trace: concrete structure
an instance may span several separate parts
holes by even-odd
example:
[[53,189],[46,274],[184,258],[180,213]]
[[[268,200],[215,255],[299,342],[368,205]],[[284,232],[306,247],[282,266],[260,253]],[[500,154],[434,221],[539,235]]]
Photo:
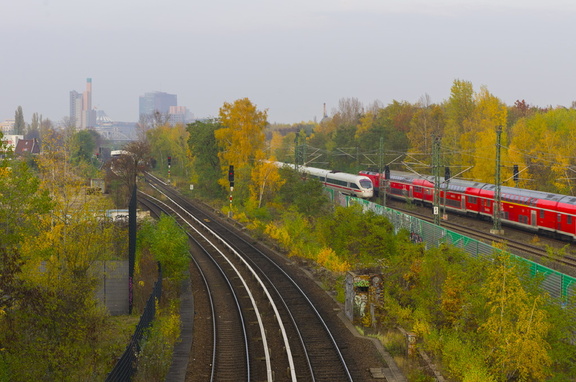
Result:
[[174,94],[170,94],[163,92],[159,92],[155,91],[157,92],[146,93],[142,96],[139,97],[139,112],[140,118],[145,117],[151,116],[157,112],[165,115],[169,114],[170,108],[172,106],[177,106],[177,96]]
[[129,297],[128,261],[106,261],[96,263],[92,266],[91,270],[101,277],[100,287],[96,290],[96,297],[108,310],[110,314],[114,316],[119,315],[128,315]]

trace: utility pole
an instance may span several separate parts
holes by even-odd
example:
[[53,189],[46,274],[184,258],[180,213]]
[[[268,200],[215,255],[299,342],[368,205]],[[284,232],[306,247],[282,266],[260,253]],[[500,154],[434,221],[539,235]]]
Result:
[[295,148],[294,149],[294,164],[296,171],[298,168],[298,145],[299,137],[298,133],[296,133],[294,141]]
[[496,130],[497,137],[496,142],[496,163],[495,186],[494,200],[493,213],[493,228],[490,232],[496,235],[502,235],[504,232],[501,226],[501,180],[500,175],[501,161],[500,157],[501,141],[502,127],[503,126],[499,125]]
[[439,166],[440,158],[440,141],[439,137],[435,137],[433,148],[433,164],[434,186],[433,204],[434,224],[436,225],[440,225],[440,164]]
[[233,214],[232,209],[232,207],[233,195],[232,195],[234,187],[234,167],[233,165],[229,165],[229,169],[228,176],[230,186],[229,205],[229,212],[228,217],[231,218]]
[[382,199],[382,205],[386,207],[386,179],[384,175],[384,169],[383,146],[383,137],[380,137],[379,154],[379,190],[380,196]]

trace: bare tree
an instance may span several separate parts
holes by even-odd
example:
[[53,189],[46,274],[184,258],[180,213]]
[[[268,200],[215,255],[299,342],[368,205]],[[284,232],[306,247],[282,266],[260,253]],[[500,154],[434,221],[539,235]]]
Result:
[[151,149],[149,143],[145,140],[131,141],[123,147],[123,152],[120,156],[112,158],[105,164],[107,172],[107,180],[119,180],[125,188],[127,201],[136,185],[138,175],[150,169],[151,159]]
[[333,113],[339,115],[341,123],[353,126],[357,125],[364,111],[362,104],[357,98],[353,97],[351,98],[344,98],[340,99],[338,105],[338,109]]

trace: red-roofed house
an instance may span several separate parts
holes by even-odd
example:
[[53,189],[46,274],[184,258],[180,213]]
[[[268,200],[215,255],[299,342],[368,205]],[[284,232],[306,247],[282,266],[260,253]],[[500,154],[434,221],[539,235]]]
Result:
[[32,139],[19,139],[14,152],[16,156],[20,156],[30,154],[40,154],[40,146],[36,138]]

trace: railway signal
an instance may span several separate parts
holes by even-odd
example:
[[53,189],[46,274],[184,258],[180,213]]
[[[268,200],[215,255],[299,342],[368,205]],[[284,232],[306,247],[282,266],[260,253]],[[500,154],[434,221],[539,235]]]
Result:
[[230,185],[231,188],[234,187],[234,166],[232,165],[229,166],[228,178]]
[[171,156],[169,156],[167,157],[168,167],[168,178],[170,178],[171,166]]

